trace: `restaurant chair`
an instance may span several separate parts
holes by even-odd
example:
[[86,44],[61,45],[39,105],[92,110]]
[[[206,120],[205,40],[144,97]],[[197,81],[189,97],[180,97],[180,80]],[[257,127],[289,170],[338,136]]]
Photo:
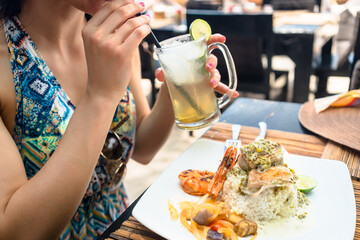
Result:
[[350,86],[349,90],[351,90],[360,89],[360,60],[357,60],[357,61],[354,66],[354,70],[353,68],[350,84]]
[[141,63],[141,75],[142,79],[149,79],[151,84],[150,101],[150,106],[153,106],[156,100],[157,94],[159,90],[156,86],[156,82],[155,71],[157,67],[156,63],[153,57],[154,50],[153,49],[153,44],[151,44],[145,39],[139,46],[140,59]]
[[[207,10],[198,10],[188,9],[186,15],[188,27],[197,18],[203,19],[208,22],[212,29],[212,33],[220,33],[226,36],[226,43],[233,57],[236,69],[238,81],[237,89],[242,92],[258,93],[265,95],[265,99],[270,99],[270,89],[271,91],[270,80],[270,76],[278,76],[285,73],[285,81],[280,87],[285,94],[280,94],[286,97],[287,87],[287,72],[274,72],[272,68],[273,46],[273,18],[272,14],[258,13],[260,14],[228,14],[217,11]],[[213,53],[218,57],[218,69],[225,84],[228,79],[225,62],[222,57],[214,51]],[[274,86],[279,85],[274,83]]]
[[217,10],[219,9],[221,5],[218,1],[210,0],[189,0],[186,4],[186,9],[200,9],[213,10]]
[[316,0],[271,0],[270,3],[272,6],[274,10],[303,10],[314,11],[315,9],[319,9],[319,2]]
[[355,40],[353,55],[354,55],[352,65],[352,69],[350,77],[350,89],[348,90],[359,89],[360,89],[360,12],[358,12],[357,15],[357,21],[356,21],[358,25],[357,27],[356,38],[356,42]]
[[[313,73],[318,79],[317,88],[315,95],[317,98],[322,97],[329,95],[327,90],[328,80],[330,76],[339,77],[350,77],[350,82],[349,87],[350,89],[352,78],[351,76],[353,71],[355,63],[360,59],[360,12],[357,12],[354,23],[350,29],[346,26],[344,31],[340,25],[338,36],[335,39],[330,41],[325,47],[331,47],[334,40],[338,51],[329,55],[321,55],[319,58],[315,59]],[[348,34],[346,33],[350,33],[348,41],[343,40],[344,34]],[[332,52],[330,51],[324,51],[327,52]]]

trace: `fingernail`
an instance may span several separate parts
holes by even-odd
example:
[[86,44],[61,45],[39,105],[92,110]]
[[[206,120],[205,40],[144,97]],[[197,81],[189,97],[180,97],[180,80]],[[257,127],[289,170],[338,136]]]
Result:
[[139,2],[139,6],[140,5],[143,7],[145,7],[145,3],[143,2]]
[[214,79],[213,78],[210,82],[211,86],[214,87],[216,86],[216,80]]
[[149,19],[151,19],[151,18],[150,14],[146,13],[148,14],[145,14],[143,15]]
[[155,74],[158,74],[159,73],[161,69],[159,68],[158,67],[155,71]]
[[212,69],[213,68],[213,64],[212,63],[208,63],[209,68]]

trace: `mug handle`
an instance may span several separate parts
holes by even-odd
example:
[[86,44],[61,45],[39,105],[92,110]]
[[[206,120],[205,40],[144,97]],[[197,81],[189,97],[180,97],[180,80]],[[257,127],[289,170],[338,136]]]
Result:
[[224,57],[227,68],[229,79],[229,86],[228,84],[229,89],[226,93],[219,98],[218,99],[218,105],[220,109],[227,105],[229,102],[237,86],[237,78],[234,61],[228,48],[225,44],[217,42],[210,45],[209,44],[208,51],[210,55],[213,50],[218,49],[220,50]]

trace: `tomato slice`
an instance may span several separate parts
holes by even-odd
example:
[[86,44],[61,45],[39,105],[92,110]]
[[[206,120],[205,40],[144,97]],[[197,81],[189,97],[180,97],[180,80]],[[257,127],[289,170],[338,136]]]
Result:
[[214,231],[218,232],[218,229],[221,228],[228,228],[233,229],[233,224],[227,221],[223,220],[217,220],[213,222],[210,225],[210,229]]

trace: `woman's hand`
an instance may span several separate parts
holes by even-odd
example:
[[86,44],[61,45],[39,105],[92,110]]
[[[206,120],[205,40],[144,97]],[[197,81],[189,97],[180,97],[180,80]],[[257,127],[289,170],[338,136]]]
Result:
[[[230,88],[226,85],[220,82],[221,77],[219,72],[216,68],[217,64],[217,58],[215,55],[211,54],[210,55],[206,64],[206,68],[211,74],[210,82],[209,83],[212,88],[216,91],[222,94],[228,93],[229,89]],[[207,43],[209,45],[215,42],[217,42],[224,43],[226,40],[225,36],[224,36],[220,34],[213,34],[210,38]],[[165,77],[163,72],[161,68],[157,68],[155,72],[155,75],[158,80],[162,82],[165,82]],[[234,91],[231,97],[231,98],[235,98],[239,96],[238,92]]]
[[115,0],[107,3],[98,11],[94,15],[84,28],[82,34],[84,43],[88,69],[88,85],[87,90],[91,95],[100,96],[113,100],[118,101],[123,97],[130,80],[132,60],[136,53],[139,45],[143,39],[150,33],[150,29],[148,25],[150,19],[147,15],[139,16],[134,16],[144,10],[144,2],[136,3],[130,0]]

